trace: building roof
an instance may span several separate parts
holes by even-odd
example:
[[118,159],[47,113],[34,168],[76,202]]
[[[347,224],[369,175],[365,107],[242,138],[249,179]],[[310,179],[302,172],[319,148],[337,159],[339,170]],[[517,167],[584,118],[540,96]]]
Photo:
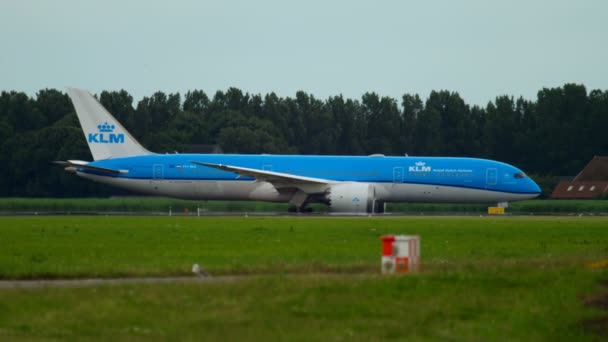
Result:
[[560,181],[552,193],[551,197],[557,199],[589,199],[608,196],[608,157],[604,156],[595,156],[579,173],[573,180],[564,180]]
[[592,199],[608,195],[608,181],[561,181],[554,190],[551,197],[557,199]]
[[581,171],[572,181],[608,181],[608,156],[595,156]]

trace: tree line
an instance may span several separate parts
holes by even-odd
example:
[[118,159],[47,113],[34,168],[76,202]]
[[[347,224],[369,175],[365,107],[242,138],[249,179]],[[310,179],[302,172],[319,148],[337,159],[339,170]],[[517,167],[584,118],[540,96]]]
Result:
[[[379,153],[387,155],[464,156],[494,159],[516,165],[533,175],[548,177],[576,174],[594,155],[608,155],[608,91],[594,90],[588,92],[584,85],[566,84],[561,87],[540,89],[534,101],[506,95],[499,96],[484,107],[467,104],[456,91],[432,91],[425,100],[417,94],[405,94],[399,99],[366,92],[360,99],[348,99],[340,95],[322,99],[300,90],[294,97],[281,97],[273,93],[263,95],[245,93],[236,88],[218,91],[210,98],[203,90],[191,90],[185,94],[157,92],[135,103],[133,97],[125,90],[100,92],[98,100],[149,150],[160,153],[175,153],[192,144],[218,144],[227,153],[315,154],[360,155]],[[70,100],[64,92],[54,89],[43,89],[33,97],[18,91],[2,91],[0,98],[0,196],[42,196],[63,197],[107,195],[119,191],[77,178],[50,163],[55,160],[79,159],[92,160]]]

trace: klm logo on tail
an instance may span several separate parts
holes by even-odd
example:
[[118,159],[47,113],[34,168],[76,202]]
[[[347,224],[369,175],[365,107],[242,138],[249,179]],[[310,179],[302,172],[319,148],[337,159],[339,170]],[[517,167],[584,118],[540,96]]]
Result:
[[125,141],[125,135],[121,133],[119,134],[111,133],[115,130],[115,125],[111,125],[106,122],[97,126],[99,133],[88,133],[88,143],[115,144],[123,144]]

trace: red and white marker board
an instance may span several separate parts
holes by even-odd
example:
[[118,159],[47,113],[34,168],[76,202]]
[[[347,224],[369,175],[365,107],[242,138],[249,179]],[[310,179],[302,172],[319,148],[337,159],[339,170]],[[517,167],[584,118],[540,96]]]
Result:
[[381,270],[383,274],[401,273],[414,272],[419,270],[420,260],[420,237],[416,235],[387,235],[381,237],[382,243],[382,247]]

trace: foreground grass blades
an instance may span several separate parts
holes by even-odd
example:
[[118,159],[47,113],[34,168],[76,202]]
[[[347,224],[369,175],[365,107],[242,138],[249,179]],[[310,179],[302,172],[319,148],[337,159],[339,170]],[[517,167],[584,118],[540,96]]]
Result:
[[[608,218],[537,217],[341,218],[232,218],[64,217],[0,217],[0,276],[5,279],[112,277],[128,275],[187,275],[195,261],[214,275],[237,275],[237,280],[202,283],[138,284],[66,288],[0,289],[0,340],[80,339],[101,340],[234,340],[404,340],[598,340],[608,313],[595,306],[586,306],[586,302],[604,300],[608,290],[600,284],[608,279],[607,269],[585,267],[608,258]],[[422,236],[422,273],[396,277],[379,276],[380,234],[407,233]]]
[[489,217],[387,218],[317,218],[209,217],[203,218],[169,217],[0,217],[0,278],[56,278],[92,276],[103,277],[154,275],[190,275],[192,264],[197,263],[213,274],[247,274],[331,272],[375,272],[379,269],[380,249],[379,236],[390,233],[417,234],[421,236],[422,259],[425,268],[493,267],[516,262],[534,264],[539,267],[555,264],[582,264],[608,258],[608,218],[548,218]]
[[540,272],[527,268],[516,273],[500,270],[476,272],[441,272],[399,277],[310,275],[254,277],[227,283],[135,285],[0,291],[0,337],[4,340],[23,339],[159,340],[299,340],[303,341],[350,340],[485,340],[500,341],[523,340],[552,340],[571,341],[592,340],[600,337],[585,328],[585,321],[596,318],[599,313],[583,306],[579,298],[582,293],[596,290],[596,273],[570,268]]

